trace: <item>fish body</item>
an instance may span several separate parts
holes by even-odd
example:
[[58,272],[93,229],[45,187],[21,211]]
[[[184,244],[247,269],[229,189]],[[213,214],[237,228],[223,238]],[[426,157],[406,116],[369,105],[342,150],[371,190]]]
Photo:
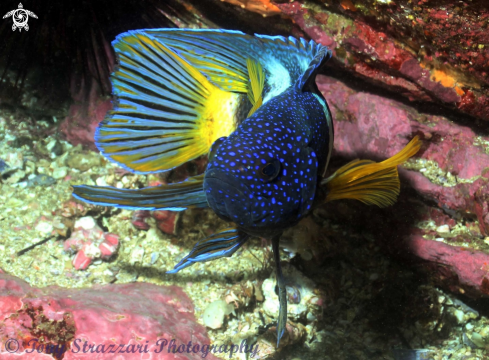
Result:
[[202,240],[169,273],[175,273],[193,264],[231,256],[252,236],[271,238],[276,268],[280,307],[277,322],[277,347],[284,333],[287,320],[287,290],[280,266],[279,241],[282,231],[295,224],[320,202],[349,198],[380,206],[393,205],[399,192],[398,165],[417,152],[421,145],[416,136],[400,153],[380,163],[367,160],[356,160],[344,166],[327,178],[323,178],[333,147],[333,123],[326,101],[316,86],[315,79],[320,69],[331,56],[331,52],[322,45],[291,37],[257,35],[251,36],[235,31],[220,30],[153,29],[132,31],[119,35],[113,43],[118,59],[118,66],[111,79],[115,99],[114,108],[99,125],[95,135],[96,145],[107,158],[133,172],[143,174],[167,171],[205,154],[209,155],[209,163],[204,173],[182,182],[139,189],[119,189],[114,187],[74,186],[74,197],[93,204],[137,210],[166,210],[181,211],[191,207],[210,208],[221,218],[231,221],[233,225]]
[[332,143],[332,125],[330,113],[322,96],[311,92],[304,92],[293,87],[267,102],[250,117],[243,121],[233,133],[223,141],[207,168],[204,180],[204,188],[209,206],[221,217],[234,223],[250,235],[268,237],[281,233],[286,228],[294,225],[311,209],[320,177],[325,168]]

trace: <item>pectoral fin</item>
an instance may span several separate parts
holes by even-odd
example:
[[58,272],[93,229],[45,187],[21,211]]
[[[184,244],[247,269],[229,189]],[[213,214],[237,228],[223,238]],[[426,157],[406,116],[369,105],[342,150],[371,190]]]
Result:
[[112,187],[86,186],[73,186],[73,196],[78,199],[92,204],[106,206],[111,206],[133,210],[165,210],[180,211],[190,207],[197,207],[202,208],[207,207],[207,203],[205,193],[203,189],[203,181],[204,175],[200,175],[183,182],[139,189],[123,189]]
[[197,262],[205,262],[217,259],[223,257],[230,257],[248,240],[249,235],[245,234],[234,228],[230,228],[212,235],[196,244],[189,254],[185,257],[175,266],[173,270],[168,271],[167,273],[173,274]]
[[379,163],[369,160],[354,160],[337,170],[333,175],[322,181],[321,185],[325,185],[328,191],[326,201],[349,198],[358,200],[370,205],[376,205],[380,207],[385,207],[394,204],[400,191],[400,185],[397,167],[399,165],[417,153],[422,143],[416,135],[401,151],[392,157]]

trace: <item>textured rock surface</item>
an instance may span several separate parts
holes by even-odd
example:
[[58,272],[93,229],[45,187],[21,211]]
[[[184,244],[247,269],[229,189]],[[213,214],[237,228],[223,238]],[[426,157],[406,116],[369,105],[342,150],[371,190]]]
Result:
[[238,3],[244,9],[272,16],[276,11],[264,11],[265,6],[269,9],[273,5],[302,29],[311,38],[332,48],[337,64],[359,76],[367,78],[393,91],[400,92],[411,100],[432,101],[455,108],[474,116],[489,120],[489,103],[487,63],[489,59],[488,11],[483,0],[472,1],[468,3],[451,0],[436,2],[402,0],[398,1],[354,1],[346,0],[338,1],[324,0],[320,2],[307,0],[281,1],[254,1],[254,3],[262,3],[262,7],[250,6],[250,0],[224,0],[234,4]]
[[268,16],[273,15],[280,14],[280,9],[275,5],[273,1],[267,0],[223,0],[234,5],[237,5],[244,9],[261,14],[264,16]]
[[98,125],[104,118],[106,114],[112,107],[111,99],[101,94],[101,90],[96,82],[93,82],[88,97],[84,99],[83,91],[76,92],[75,90],[71,91],[74,102],[70,107],[68,115],[61,124],[59,129],[64,135],[67,140],[74,145],[82,144],[94,150],[96,149],[94,142],[94,134]]
[[422,113],[397,101],[364,92],[359,92],[334,79],[322,76],[318,80],[319,87],[328,101],[335,120],[335,155],[344,159],[363,158],[384,159],[393,155],[403,147],[414,134],[420,135],[424,144],[417,156],[404,166],[417,171],[401,170],[401,178],[415,190],[419,196],[402,190],[400,201],[387,213],[383,210],[365,211],[365,206],[347,202],[348,210],[334,212],[343,221],[354,220],[368,229],[376,228],[377,240],[394,254],[404,257],[410,254],[427,261],[434,277],[438,280],[443,280],[450,289],[480,295],[489,293],[488,269],[489,257],[489,241],[484,238],[489,232],[489,212],[487,196],[489,157],[486,151],[489,138],[485,136],[477,136],[471,128],[457,124],[441,116]]
[[[10,275],[0,274],[0,358],[5,359],[17,359],[21,358],[36,359],[106,359],[110,358],[139,359],[195,359],[202,358],[202,353],[186,353],[169,354],[166,347],[161,353],[155,353],[159,348],[157,344],[158,339],[176,340],[176,346],[192,342],[192,346],[209,344],[205,328],[195,322],[192,302],[178,286],[164,287],[146,283],[136,283],[120,285],[108,285],[84,289],[65,289],[57,287],[49,287],[42,289],[33,288],[23,281]],[[139,351],[113,355],[101,353],[102,345],[107,351],[110,344],[127,344],[123,349],[128,349],[128,344],[140,345],[142,349],[147,345],[148,352],[143,354]],[[54,346],[64,346],[68,351],[48,354],[46,346],[42,351],[32,351],[33,339],[39,339],[39,343]],[[89,344],[99,346],[99,353],[82,351],[85,341]],[[206,358],[216,359],[211,353]],[[6,351],[6,345],[11,352]]]

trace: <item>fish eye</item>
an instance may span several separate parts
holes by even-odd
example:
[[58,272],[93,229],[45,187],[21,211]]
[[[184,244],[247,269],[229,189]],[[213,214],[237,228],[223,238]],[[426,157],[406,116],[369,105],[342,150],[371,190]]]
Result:
[[276,159],[272,159],[261,168],[261,173],[262,177],[265,182],[269,182],[275,179],[279,174],[281,169],[281,165],[280,161]]
[[227,137],[220,137],[222,138],[218,138],[211,146],[208,156],[208,161],[211,162],[215,156],[216,153],[221,144],[222,144]]

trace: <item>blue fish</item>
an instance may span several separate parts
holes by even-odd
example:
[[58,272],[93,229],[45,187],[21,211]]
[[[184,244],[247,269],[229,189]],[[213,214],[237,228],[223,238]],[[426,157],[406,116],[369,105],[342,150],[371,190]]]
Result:
[[323,178],[333,147],[333,122],[326,101],[314,82],[319,70],[331,57],[331,50],[312,41],[279,36],[249,35],[236,31],[218,30],[152,29],[132,31],[119,35],[113,43],[118,59],[118,67],[111,78],[115,100],[114,108],[99,125],[95,135],[96,145],[106,157],[134,173],[145,174],[167,171],[207,153],[210,160],[204,173],[182,182],[134,190],[91,186],[74,186],[73,196],[89,203],[131,209],[180,211],[192,207],[210,207],[218,216],[235,224],[199,242],[169,273],[174,273],[195,263],[231,256],[252,236],[271,238],[275,262],[280,306],[277,324],[277,347],[284,333],[287,317],[287,292],[279,261],[279,238],[285,229],[297,223],[315,207],[327,201],[349,198],[380,206],[393,205],[399,193],[398,165],[417,152],[421,144],[417,136],[397,155],[381,163],[365,160],[356,160],[344,166],[327,178]]

